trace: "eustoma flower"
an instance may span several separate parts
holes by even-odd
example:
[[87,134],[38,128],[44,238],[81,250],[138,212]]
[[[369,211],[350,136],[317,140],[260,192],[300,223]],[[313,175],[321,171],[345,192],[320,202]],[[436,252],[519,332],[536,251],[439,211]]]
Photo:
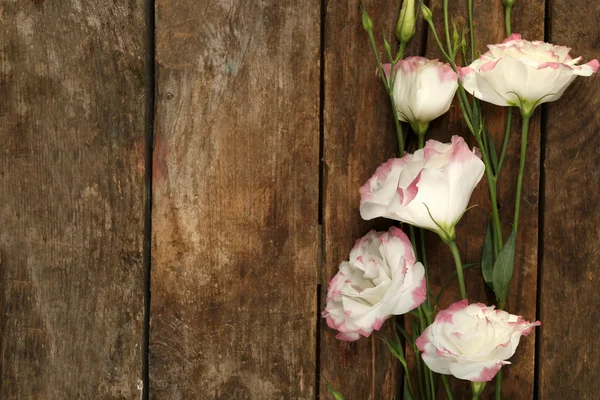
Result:
[[464,88],[478,99],[501,106],[519,106],[524,115],[531,115],[536,106],[543,103],[558,100],[576,76],[589,76],[596,72],[600,64],[595,59],[585,64],[578,65],[582,57],[572,58],[569,54],[570,48],[554,45],[539,41],[531,41],[523,40],[519,34],[513,34],[502,43],[488,46],[489,51],[467,67],[459,69]]
[[[431,60],[421,57],[409,57],[397,63],[394,81],[393,95],[399,119],[405,122],[409,122],[414,131],[419,134],[424,134],[430,122],[448,111],[458,86],[458,76],[449,65],[435,60]],[[391,65],[386,63],[383,67],[388,76],[390,72]]]
[[350,254],[349,261],[342,262],[338,272],[329,284],[325,311],[321,314],[326,319],[328,326],[339,331],[338,339],[348,341],[358,340],[361,335],[367,337],[375,330],[379,330],[387,317],[406,313],[418,307],[426,299],[426,286],[424,266],[420,263],[415,263],[415,257],[412,246],[408,238],[400,229],[393,227],[385,233],[372,231],[357,241]]
[[521,337],[529,335],[533,327],[541,325],[539,321],[531,323],[518,316],[479,303],[469,305],[467,300],[462,300],[452,305],[438,314],[433,322],[415,342],[422,353],[422,359],[432,371],[442,374],[451,374],[458,378],[475,382],[490,382],[500,369],[515,352]]
[[446,241],[454,238],[455,226],[465,212],[474,188],[483,176],[484,164],[474,151],[470,150],[462,137],[453,136],[450,145],[433,140],[428,141],[423,149],[418,150],[413,154],[408,154],[399,159],[391,159],[379,167],[375,173],[360,189],[361,198],[360,211],[362,218],[368,220],[379,217],[385,217],[435,231]]

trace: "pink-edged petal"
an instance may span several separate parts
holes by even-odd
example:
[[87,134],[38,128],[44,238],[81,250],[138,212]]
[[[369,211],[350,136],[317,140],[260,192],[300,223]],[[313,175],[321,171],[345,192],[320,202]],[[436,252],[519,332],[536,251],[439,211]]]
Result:
[[513,41],[522,40],[522,37],[520,33],[513,33],[505,39],[504,40],[502,43],[507,43]]
[[595,58],[587,63],[580,66],[578,66],[574,67],[574,74],[581,76],[590,76],[598,71],[600,64]]
[[451,374],[457,378],[474,382],[488,382],[492,380],[504,364],[508,364],[510,363],[500,360],[486,360],[486,361],[451,363],[449,367]]

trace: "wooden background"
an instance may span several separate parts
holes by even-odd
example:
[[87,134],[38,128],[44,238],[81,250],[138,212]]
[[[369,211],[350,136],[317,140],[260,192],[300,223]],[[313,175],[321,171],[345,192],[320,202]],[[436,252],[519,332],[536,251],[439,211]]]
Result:
[[[320,318],[327,283],[357,238],[373,226],[385,228],[387,221],[364,222],[358,215],[358,189],[381,162],[395,154],[396,144],[389,105],[377,77],[356,0],[127,0],[0,0],[0,399],[328,399],[324,383],[328,380],[350,400],[390,399],[400,391],[401,373],[382,341],[373,336],[351,344],[338,342]],[[577,79],[561,100],[537,111],[531,131],[516,270],[508,310],[544,322],[535,335],[525,338],[505,374],[504,399],[595,399],[600,357],[596,336],[600,310],[597,293],[600,233],[600,151],[599,77]],[[512,30],[528,37],[568,45],[586,60],[600,56],[600,3],[581,0],[516,0]],[[472,201],[482,206],[469,212],[459,229],[459,249],[468,262],[479,260],[487,214],[487,189],[483,180]],[[503,39],[502,0],[475,0],[475,29],[478,50]],[[500,188],[501,211],[512,210],[520,135],[513,134]],[[400,4],[391,1],[367,0],[379,39],[384,31],[391,40]],[[433,284],[439,286],[454,267],[445,247],[430,235],[430,264],[440,272]],[[431,137],[446,141],[453,132],[469,137],[454,106],[448,116],[432,124]],[[433,40],[419,27],[407,54],[440,57]],[[472,300],[493,301],[475,268],[466,273]],[[506,112],[502,108],[488,109],[488,125],[499,143]],[[466,2],[453,1],[449,10],[461,25],[464,21]],[[442,28],[441,0],[429,0],[438,29]],[[467,384],[455,382],[458,398],[466,397]],[[456,291],[444,295],[446,304],[456,299]]]

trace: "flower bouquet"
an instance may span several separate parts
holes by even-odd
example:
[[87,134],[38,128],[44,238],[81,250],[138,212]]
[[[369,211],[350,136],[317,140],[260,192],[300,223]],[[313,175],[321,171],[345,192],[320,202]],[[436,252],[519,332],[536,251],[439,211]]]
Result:
[[[558,100],[577,76],[591,76],[600,65],[596,59],[581,65],[581,57],[571,58],[569,48],[538,41],[529,41],[511,31],[511,11],[515,0],[504,0],[506,41],[489,45],[487,51],[477,57],[473,27],[473,3],[469,0],[467,23],[461,34],[455,23],[449,24],[447,0],[444,1],[444,39],[440,39],[429,8],[412,0],[404,0],[396,28],[396,49],[385,38],[383,53],[388,62],[382,62],[374,37],[374,25],[365,6],[361,7],[362,23],[374,53],[377,71],[390,102],[398,140],[398,157],[385,161],[360,189],[360,214],[363,219],[385,218],[396,221],[396,225],[383,232],[372,231],[357,240],[346,261],[341,262],[338,272],[329,283],[323,316],[329,327],[338,331],[337,340],[355,341],[379,331],[384,324],[394,324],[397,333],[393,339],[382,338],[404,369],[404,399],[435,399],[437,393],[436,386],[441,384],[448,400],[455,398],[449,377],[470,382],[473,399],[479,399],[488,383],[495,380],[495,398],[502,399],[502,369],[517,350],[521,337],[529,334],[540,322],[530,322],[518,314],[520,310],[505,310],[515,263],[515,256],[530,120],[540,104]],[[481,259],[475,264],[464,264],[458,247],[456,226],[469,208],[471,194],[485,175],[490,198],[489,223],[486,231],[473,233],[484,237]],[[507,155],[513,108],[518,108],[521,118],[521,142],[519,166],[516,176],[515,207],[511,211],[511,231],[503,233],[497,196],[499,179]],[[454,100],[458,103],[463,121],[477,146],[471,149],[461,136],[453,135],[450,144],[426,138],[430,122],[446,113]],[[435,292],[430,279],[440,272],[435,265],[427,263],[428,244],[423,230],[434,232],[447,247],[454,260],[455,271],[441,290]],[[441,61],[405,55],[407,45],[415,33],[419,11],[445,60]],[[483,279],[497,300],[495,306],[470,302],[465,283],[464,269],[480,267]],[[502,144],[497,150],[486,126],[484,103],[508,108],[507,124]],[[447,286],[458,284],[460,296],[447,309],[440,308],[440,298]],[[405,152],[405,142],[410,130],[415,136],[418,149],[411,153]],[[342,399],[344,393],[328,385],[333,398]],[[406,352],[414,352],[416,366],[411,368]],[[404,323],[393,316],[405,315]]]

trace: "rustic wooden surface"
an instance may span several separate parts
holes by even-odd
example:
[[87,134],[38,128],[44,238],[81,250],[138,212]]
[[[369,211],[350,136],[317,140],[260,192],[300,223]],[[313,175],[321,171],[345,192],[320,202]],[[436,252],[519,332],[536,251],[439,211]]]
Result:
[[[597,382],[600,350],[597,339],[597,326],[600,315],[598,296],[598,276],[600,232],[600,216],[597,209],[600,193],[598,189],[600,183],[599,166],[600,124],[599,105],[600,78],[596,76],[589,78],[578,78],[558,102],[548,105],[547,112],[544,175],[543,251],[541,268],[540,313],[541,326],[538,362],[540,399],[598,399]],[[583,56],[586,62],[600,56],[600,30],[597,23],[600,13],[600,5],[596,3],[582,3],[576,7],[564,0],[550,1],[549,39],[559,44],[571,45],[573,56]]]
[[[523,185],[523,196],[515,262],[515,268],[506,310],[532,320],[536,318],[539,177],[540,143],[540,111],[534,117],[530,128],[525,177]],[[457,242],[464,262],[480,262],[487,221],[491,216],[487,180],[484,176],[471,198],[471,205],[480,205],[467,213],[457,228]],[[505,241],[511,232],[514,209],[516,185],[521,141],[519,112],[514,110],[512,132],[505,162],[498,183],[498,198]],[[503,399],[532,399],[534,389],[534,369],[535,333],[522,340],[518,351],[511,360],[515,365],[504,367]],[[476,4],[474,11],[474,24],[476,55],[487,51],[486,44],[501,42],[505,37],[503,0],[495,0]],[[518,1],[513,9],[512,30],[530,40],[544,40],[544,2],[540,0],[529,0],[525,2]],[[431,126],[431,137],[441,141],[448,141],[453,134],[461,134],[472,146],[476,146],[476,141],[462,123],[462,115],[456,101],[447,117],[436,121]],[[433,276],[433,286],[439,288],[454,269],[454,264],[448,249],[435,235],[428,233],[430,248],[429,264],[431,269],[444,272]],[[489,304],[495,303],[495,296],[484,284],[479,268],[465,272],[469,301],[479,301]],[[494,136],[496,150],[501,148],[506,121],[506,108],[494,107],[485,107],[486,127]],[[451,19],[456,21],[458,26],[468,25],[467,1],[458,3],[450,2],[449,10]],[[430,4],[441,40],[445,43],[442,0],[434,0]],[[467,383],[451,380],[458,398],[469,398],[471,389]],[[432,34],[428,34],[427,57],[443,58]],[[444,294],[442,308],[459,299],[457,283]],[[491,396],[495,385],[489,384],[485,396]],[[439,397],[445,397],[440,387]]]
[[[397,146],[391,113],[360,18],[358,1],[232,1],[156,0],[156,97],[152,211],[145,207],[149,113],[154,83],[147,59],[153,54],[147,12],[152,2],[2,0],[0,8],[0,399],[140,399],[144,374],[144,241],[152,240],[152,291],[149,355],[149,396],[154,399],[301,399],[330,398],[324,383],[327,379],[349,400],[390,399],[401,390],[402,372],[378,336],[390,336],[391,323],[378,335],[351,344],[338,342],[321,317],[327,284],[358,238],[372,228],[387,229],[391,221],[361,221],[358,189],[382,162],[395,155]],[[524,337],[511,366],[505,366],[504,399],[594,399],[598,352],[594,328],[599,317],[595,282],[600,238],[598,152],[600,77],[578,78],[562,99],[536,114],[531,128],[515,272],[507,310],[544,323],[536,336]],[[573,47],[587,61],[600,55],[599,5],[588,2],[517,0],[513,14],[513,30],[528,39],[543,39]],[[468,212],[458,230],[458,244],[465,262],[479,262],[489,207],[485,176],[471,199],[480,206]],[[520,145],[520,116],[513,112],[513,132],[498,189],[505,237],[510,233]],[[478,51],[505,38],[502,1],[475,2],[475,27]],[[400,4],[371,0],[365,2],[375,24],[375,35],[383,57],[382,32],[392,41]],[[454,268],[448,249],[432,234],[426,234],[433,287],[439,288]],[[452,134],[462,134],[473,144],[456,104],[447,116],[432,124],[429,137],[447,141]],[[494,295],[486,289],[477,268],[467,271],[469,299],[493,303]],[[431,34],[422,36],[421,27],[405,54],[441,57]],[[488,106],[485,117],[499,150],[506,117],[506,110]],[[450,2],[450,12],[460,26],[466,23],[466,1]],[[435,22],[443,41],[442,0],[430,0]],[[453,380],[457,399],[469,397],[469,385]],[[457,287],[445,293],[441,307],[459,299]],[[150,214],[152,237],[143,229]],[[493,395],[495,385],[489,384],[486,397]]]
[[1,359],[0,399],[135,399],[141,396],[142,370],[142,335],[144,306],[143,267],[146,90],[144,5],[142,1],[131,1],[122,5],[107,1],[2,1],[0,5],[0,298]]
[[311,399],[315,397],[317,293],[317,256],[319,173],[320,2],[283,0],[202,3],[195,0],[157,1],[157,99],[153,186],[153,245],[150,362],[151,399]]
[[[387,229],[392,222],[383,220],[363,221],[359,214],[359,189],[374,172],[379,165],[397,154],[398,145],[389,101],[379,77],[375,73],[377,67],[366,33],[362,27],[359,1],[328,2],[325,17],[324,45],[323,164],[323,229],[324,235],[321,276],[321,309],[324,309],[328,282],[336,273],[341,262],[348,259],[349,253],[356,239],[364,235],[371,229]],[[335,339],[335,333],[323,322],[321,326],[321,397],[330,398],[324,383],[326,379],[344,395],[347,400],[390,399],[398,392],[401,375],[397,363],[379,336],[392,337],[392,323],[388,322],[381,332],[353,343],[344,343]],[[375,26],[374,30],[381,56],[383,52],[382,34],[386,33],[389,43],[395,43],[394,29],[400,9],[399,3],[390,8],[387,1],[369,1],[367,7]],[[418,54],[421,41],[421,24],[407,52]]]

